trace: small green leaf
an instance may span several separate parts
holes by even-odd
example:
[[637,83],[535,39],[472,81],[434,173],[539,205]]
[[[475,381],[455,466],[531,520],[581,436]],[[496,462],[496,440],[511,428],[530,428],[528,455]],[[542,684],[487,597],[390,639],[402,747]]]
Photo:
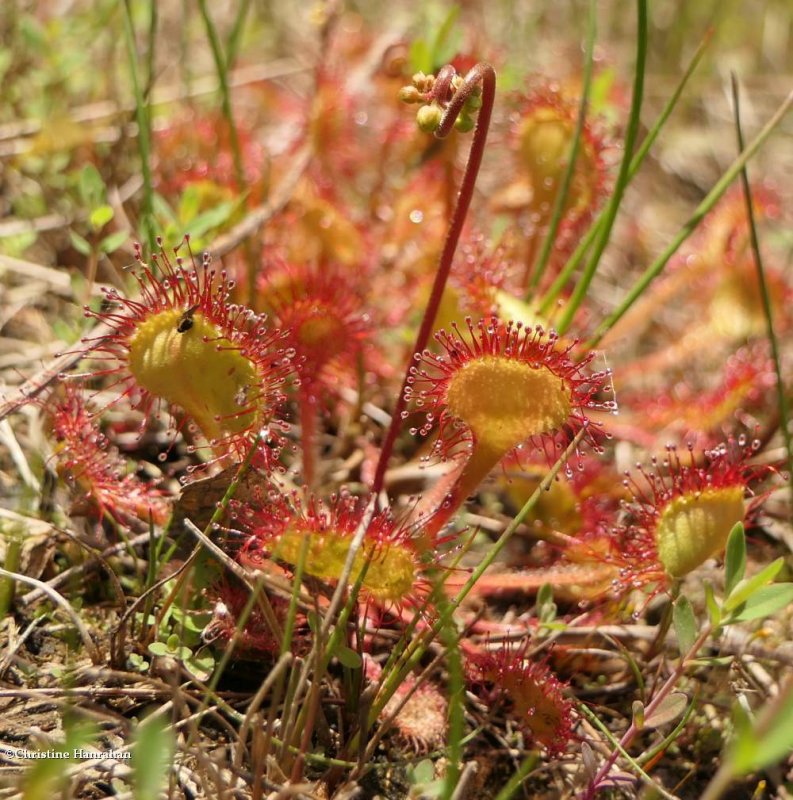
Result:
[[195,184],[190,184],[184,191],[180,199],[179,206],[179,218],[183,220],[190,220],[198,216],[200,209],[201,197],[198,188]]
[[35,231],[28,231],[13,235],[5,235],[0,238],[0,253],[12,257],[22,257],[25,253],[38,239],[38,233]]
[[52,323],[52,332],[56,338],[63,342],[71,344],[77,337],[75,330],[70,324],[61,319],[55,319]]
[[202,652],[193,654],[184,660],[184,664],[190,673],[200,680],[204,681],[210,677],[214,669],[215,663],[215,659],[213,654],[209,649]]
[[537,598],[536,603],[539,608],[550,603],[553,602],[553,589],[550,583],[546,583],[541,586],[537,594]]
[[695,642],[697,637],[697,623],[690,603],[685,596],[680,596],[675,603],[673,609],[673,621],[677,635],[678,643],[681,655],[685,655],[689,653]]
[[727,541],[725,559],[725,596],[729,596],[737,584],[744,578],[746,566],[746,546],[743,522],[739,522],[732,528]]
[[344,645],[341,645],[336,648],[334,654],[340,663],[344,666],[350,669],[360,669],[362,665],[362,660],[360,654],[354,650]]
[[451,60],[459,50],[462,39],[462,30],[454,27],[459,16],[460,8],[456,5],[451,7],[445,19],[438,29],[432,45],[431,52],[430,70],[435,71]]
[[590,103],[593,113],[602,114],[609,110],[609,96],[616,80],[616,70],[612,67],[608,67],[598,71],[598,74],[593,77],[590,93]]
[[418,72],[431,73],[432,69],[432,54],[428,43],[423,39],[415,39],[411,45],[409,52],[409,59],[413,72]]
[[231,217],[239,206],[239,202],[236,200],[221,203],[215,207],[197,216],[187,224],[185,232],[195,239],[205,236],[208,232],[221,226]]
[[159,717],[152,717],[140,724],[133,735],[134,743],[131,760],[133,795],[137,800],[157,800],[166,786],[168,772],[172,763],[174,751],[174,735],[166,721]]
[[683,692],[671,692],[658,706],[651,715],[645,716],[644,723],[645,727],[659,727],[674,721],[682,715],[688,704],[688,698]]
[[768,617],[793,602],[793,583],[780,583],[760,588],[742,605],[730,619],[730,622],[745,622],[760,618]]
[[80,171],[78,189],[81,199],[88,207],[94,207],[100,205],[104,199],[105,189],[103,180],[97,168],[92,164],[88,164]]
[[148,652],[156,656],[165,656],[172,655],[172,651],[165,642],[156,641],[148,645]]
[[713,587],[709,582],[705,581],[704,584],[705,599],[711,625],[715,628],[718,628],[721,622],[721,611],[715,597]]
[[134,669],[141,672],[147,671],[149,667],[149,663],[139,654],[134,652],[129,655],[128,660],[129,665]]
[[178,623],[185,631],[195,633],[202,633],[210,622],[213,616],[211,611],[197,611],[189,610],[183,613],[179,609],[179,614],[175,613],[174,617]]
[[99,231],[109,222],[113,219],[114,215],[113,209],[110,205],[102,204],[92,210],[89,216],[89,223],[95,231]]
[[751,578],[742,580],[736,585],[729,597],[725,600],[723,608],[725,612],[731,612],[741,605],[759,589],[773,581],[784,565],[784,560],[781,556]]
[[70,231],[69,233],[72,246],[81,254],[85,256],[90,256],[92,249],[91,245],[85,238],[73,231]]
[[152,197],[152,203],[155,214],[166,221],[172,223],[176,221],[176,214],[163,196],[155,192]]
[[734,735],[729,747],[727,756],[735,769],[738,763],[744,764],[751,763],[756,759],[758,751],[758,742],[752,727],[752,721],[742,703],[738,701],[733,704],[732,711],[732,719]]
[[751,740],[755,746],[746,748],[737,747],[733,762],[734,770],[740,774],[758,771],[780,762],[793,751],[793,689],[789,683],[787,689],[777,698],[770,700],[769,704],[776,704],[769,725],[763,725],[762,733],[751,731],[743,735],[739,734],[739,739],[744,738]]
[[126,241],[128,237],[128,233],[125,231],[117,231],[105,237],[100,241],[99,248],[101,252],[109,254],[114,252],[120,248]]
[[434,779],[435,775],[434,764],[430,759],[424,759],[410,769],[410,779],[412,784],[417,785],[421,785],[429,783]]

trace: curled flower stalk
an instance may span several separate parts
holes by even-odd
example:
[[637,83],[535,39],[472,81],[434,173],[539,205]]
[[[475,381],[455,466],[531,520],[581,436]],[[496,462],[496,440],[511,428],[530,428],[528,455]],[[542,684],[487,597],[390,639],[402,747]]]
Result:
[[407,396],[421,406],[428,406],[427,424],[421,431],[428,433],[437,416],[440,424],[439,449],[443,455],[454,451],[460,443],[469,451],[464,465],[438,511],[427,522],[426,531],[431,534],[437,533],[465,500],[509,452],[527,442],[540,446],[561,431],[573,432],[585,427],[591,444],[595,443],[586,412],[591,409],[613,407],[612,402],[596,400],[596,394],[607,389],[610,373],[606,371],[588,373],[586,369],[595,356],[591,352],[579,361],[572,360],[573,345],[563,348],[554,333],[545,333],[540,326],[531,329],[492,318],[475,325],[469,319],[467,336],[455,326],[454,333],[441,332],[435,337],[446,353],[437,356],[425,351],[418,365],[412,368]]
[[[428,113],[424,111],[424,120],[416,117],[422,129],[432,130],[437,138],[449,136],[459,117],[468,120],[461,126],[464,131],[471,121],[469,114],[479,105],[469,156],[457,201],[450,222],[432,289],[412,351],[415,355],[421,353],[428,343],[453,263],[454,256],[472,198],[484,151],[495,98],[496,75],[492,65],[482,62],[473,67],[462,80],[455,81],[456,71],[449,64],[439,71],[437,78],[423,80],[428,76],[417,76],[420,85],[406,88],[410,92],[403,92],[402,99],[407,102],[425,102],[419,113],[428,108],[432,109],[431,125],[427,119]],[[377,497],[382,489],[386,468],[402,423],[407,401],[405,395],[410,377],[410,367],[408,367],[383,444],[372,484],[372,493]]]
[[111,365],[93,374],[116,376],[115,385],[147,412],[157,399],[182,410],[198,427],[213,449],[216,459],[242,460],[256,433],[273,422],[283,399],[282,387],[290,369],[290,354],[284,346],[282,334],[268,330],[264,317],[230,301],[233,284],[224,273],[213,270],[207,254],[200,265],[186,266],[178,254],[173,261],[163,252],[152,258],[152,266],[143,262],[138,249],[139,272],[134,275],[141,291],[138,299],[123,298],[115,289],[106,290],[106,298],[112,305],[111,310],[97,312],[87,308],[85,313],[112,326],[111,332],[101,338],[93,351]]

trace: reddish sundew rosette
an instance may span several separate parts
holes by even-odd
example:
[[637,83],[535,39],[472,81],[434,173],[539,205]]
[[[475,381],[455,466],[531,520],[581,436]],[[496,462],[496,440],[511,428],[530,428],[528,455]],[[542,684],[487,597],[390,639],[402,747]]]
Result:
[[596,425],[586,416],[589,410],[614,408],[614,402],[597,399],[597,395],[610,390],[610,371],[588,372],[587,368],[596,355],[591,351],[577,361],[572,357],[576,344],[563,346],[554,332],[546,333],[541,327],[529,328],[492,318],[475,325],[467,319],[468,335],[462,334],[455,324],[453,334],[442,331],[435,336],[445,353],[438,355],[425,351],[418,366],[413,367],[408,392],[415,405],[427,407],[427,421],[420,433],[428,434],[439,417],[439,436],[436,451],[444,457],[459,451],[461,446],[470,453],[455,486],[446,497],[443,508],[433,515],[430,525],[432,531],[438,531],[464,500],[508,453],[527,443],[544,451],[552,464],[568,439],[584,428],[584,439],[597,450]]
[[[663,308],[670,308],[684,295],[696,294],[699,300],[695,310],[698,325],[692,326],[689,319],[682,317],[685,327],[673,333],[673,343],[626,366],[623,377],[633,372],[649,374],[674,362],[687,362],[700,353],[703,340],[745,339],[758,333],[765,335],[765,323],[750,242],[750,234],[743,191],[740,186],[728,192],[707,216],[687,246],[680,248],[662,277],[637,301],[613,330],[614,336],[624,339],[629,335],[635,339],[654,326]],[[789,285],[783,273],[769,265],[765,271],[776,324],[789,325],[788,309],[793,299]],[[780,202],[774,191],[760,184],[751,187],[756,224],[777,219],[780,213]]]
[[284,333],[285,343],[295,355],[294,368],[300,380],[296,388],[300,415],[304,482],[312,488],[317,469],[316,460],[317,416],[325,400],[336,395],[342,386],[353,384],[363,356],[366,340],[371,331],[368,314],[364,311],[362,297],[354,288],[355,281],[340,268],[329,265],[320,269],[304,265],[284,265],[268,273],[261,283],[259,301]]
[[[254,605],[244,625],[240,624],[243,612],[249,600],[250,592],[249,588],[223,580],[206,591],[212,602],[212,617],[202,633],[202,640],[208,644],[219,644],[225,648],[231,641],[235,641],[236,653],[242,656],[255,657],[265,654],[276,656],[280,654],[281,643],[269,625],[258,603]],[[304,654],[311,648],[308,636],[310,632],[304,616],[298,613],[292,641],[292,653]],[[267,600],[280,626],[286,623],[289,601],[275,595],[268,595]]]
[[[154,147],[157,158],[158,190],[165,194],[177,194],[190,185],[209,184],[219,188],[238,189],[235,173],[233,150],[227,121],[221,116],[198,116],[191,114],[183,118],[170,121],[165,128],[155,133]],[[246,126],[237,119],[236,130],[244,169],[246,184],[245,188],[253,195],[247,198],[251,204],[258,202],[261,194],[262,175],[266,175],[266,152]]]
[[502,701],[506,705],[508,714],[535,745],[543,748],[550,757],[558,757],[562,755],[573,738],[575,721],[573,703],[564,693],[567,687],[550,669],[546,660],[532,661],[526,657],[526,646],[516,651],[505,644],[499,650],[470,652],[466,654],[469,679],[480,690],[482,699],[489,703]]
[[[682,253],[686,258],[670,265],[688,272],[719,270],[725,263],[732,265],[742,262],[750,253],[750,230],[747,215],[745,194],[740,186],[728,191],[704,221],[701,229],[694,239],[693,253]],[[781,202],[778,193],[770,186],[760,183],[752,185],[753,211],[757,222],[778,220],[781,213]]]
[[260,282],[259,301],[265,311],[283,332],[286,345],[295,353],[295,369],[301,381],[301,388],[316,396],[336,390],[343,381],[355,372],[357,361],[371,332],[369,316],[364,309],[362,297],[355,289],[356,276],[348,274],[346,270],[330,265],[319,268],[302,265],[283,264],[268,272]]
[[324,68],[318,71],[314,90],[306,101],[296,104],[294,111],[303,118],[294,122],[300,131],[292,144],[292,152],[297,152],[299,148],[308,147],[313,156],[307,172],[311,180],[319,187],[337,195],[343,178],[349,180],[368,166],[365,159],[361,138],[367,129],[368,107],[356,108],[356,99],[345,84],[344,75]]
[[768,356],[766,347],[757,347],[743,348],[726,360],[719,384],[713,388],[703,388],[698,390],[686,383],[675,386],[671,392],[653,395],[641,394],[622,398],[624,405],[635,410],[643,429],[678,431],[686,441],[691,440],[697,434],[711,434],[735,422],[741,411],[746,411],[761,404],[775,384],[775,376],[773,362]]
[[121,527],[128,527],[133,520],[164,525],[170,514],[169,502],[158,490],[129,473],[125,462],[118,453],[110,448],[106,438],[99,429],[82,396],[74,386],[66,383],[63,396],[46,406],[55,443],[53,456],[58,473],[64,476],[82,495],[84,509],[97,516],[100,522],[106,515]]
[[[529,328],[545,322],[521,297],[526,293],[521,284],[521,269],[512,256],[515,248],[503,240],[495,248],[482,234],[471,234],[461,247],[461,251],[451,274],[450,283],[457,288],[462,296],[461,307],[475,317],[487,318],[493,316],[520,322]],[[440,328],[445,326],[435,325]]]
[[[512,139],[517,173],[514,181],[494,196],[493,204],[498,211],[529,211],[530,232],[544,232],[550,222],[557,194],[561,188],[566,170],[577,123],[579,100],[566,97],[555,87],[548,85],[534,90],[521,100],[514,118]],[[563,208],[555,245],[556,252],[567,252],[575,243],[576,237],[591,219],[605,197],[607,186],[607,168],[605,156],[608,145],[604,134],[590,118],[584,121],[575,168]]]
[[723,550],[730,532],[737,523],[751,521],[765,495],[751,496],[750,483],[767,475],[771,467],[749,465],[748,460],[756,450],[756,442],[748,446],[742,437],[704,452],[700,461],[689,449],[687,462],[683,461],[674,448],[669,448],[669,455],[659,467],[656,461],[652,472],[639,467],[642,483],[631,477],[625,480],[634,497],[626,507],[630,522],[618,533],[617,540],[604,559],[619,567],[619,577],[614,582],[613,589],[629,589],[654,584],[661,588],[695,570],[707,560],[720,554]]
[[239,555],[239,560],[244,566],[260,568],[268,558],[295,568],[298,563],[304,541],[309,540],[304,565],[304,574],[328,581],[337,581],[341,576],[354,538],[361,526],[365,526],[363,541],[355,557],[350,577],[350,585],[354,584],[368,563],[361,587],[361,598],[382,607],[418,607],[430,587],[423,575],[425,567],[418,553],[414,528],[396,520],[388,510],[372,512],[366,503],[356,497],[334,496],[328,504],[312,498],[305,504],[295,495],[287,497],[272,494],[261,504],[232,504],[234,522],[248,538]]
[[214,450],[216,460],[239,460],[248,452],[255,435],[266,428],[271,436],[276,436],[276,414],[284,400],[282,387],[291,369],[289,352],[283,345],[283,334],[268,330],[264,316],[229,301],[233,284],[224,273],[211,268],[208,253],[199,266],[186,267],[178,255],[174,264],[163,252],[151,260],[162,272],[161,278],[142,259],[137,249],[140,272],[135,274],[141,292],[138,299],[123,298],[115,289],[106,290],[106,299],[116,308],[99,312],[86,308],[86,314],[112,327],[111,333],[100,338],[93,351],[112,365],[92,375],[116,376],[115,387],[148,413],[157,399],[180,409],[195,423]]
[[[416,686],[418,680],[414,674],[408,674],[378,715],[381,720],[388,720],[399,709],[392,721],[398,738],[417,753],[425,753],[443,744],[446,738],[448,714],[448,702],[436,685],[428,681]],[[380,682],[383,668],[368,655],[364,653],[364,670],[367,680],[372,683]]]
[[269,232],[266,246],[270,252],[274,246],[281,247],[290,263],[335,264],[348,268],[352,274],[359,270],[370,252],[365,231],[353,221],[353,215],[341,199],[333,197],[329,190],[319,188],[307,182],[302,182],[294,189],[288,205],[273,222],[273,230]]

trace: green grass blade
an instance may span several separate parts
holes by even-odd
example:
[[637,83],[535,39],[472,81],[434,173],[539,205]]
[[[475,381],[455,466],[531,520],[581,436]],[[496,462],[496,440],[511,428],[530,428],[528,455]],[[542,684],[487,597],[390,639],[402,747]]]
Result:
[[[780,350],[774,326],[773,313],[757,231],[753,205],[751,188],[746,165],[740,171],[744,197],[746,203],[751,245],[761,296],[768,338],[776,375],[776,387],[779,424],[787,454],[788,470],[791,477],[788,482],[793,501],[793,446],[789,424],[789,406],[782,374]],[[739,152],[745,147],[740,117],[740,103],[738,86],[735,74],[731,77],[737,141]]]
[[228,74],[228,64],[227,59],[223,52],[219,36],[216,28],[208,10],[206,0],[199,0],[200,13],[204,22],[218,77],[221,96],[221,105],[223,114],[229,127],[229,131],[236,182],[240,191],[245,191],[245,177],[238,133],[232,110]]
[[565,307],[557,327],[559,333],[565,333],[569,328],[578,309],[584,300],[608,242],[621,204],[624,193],[630,179],[630,166],[640,123],[640,116],[644,92],[648,34],[647,0],[637,0],[637,47],[632,100],[624,143],[624,153],[614,190],[604,213],[604,219],[599,227],[593,250],[582,275],[569,302]]
[[153,253],[156,245],[153,211],[153,184],[151,168],[151,130],[149,108],[144,96],[138,73],[138,61],[130,0],[122,0],[123,34],[127,53],[136,109],[136,118],[138,126],[138,147],[141,164],[141,172],[143,180],[143,194],[141,212],[141,234],[149,250],[149,254]]
[[565,203],[567,199],[574,174],[587,112],[592,80],[596,31],[597,8],[595,0],[590,0],[589,9],[583,84],[575,130],[566,168],[562,183],[555,199],[550,223],[537,261],[533,268],[530,280],[527,302],[530,298],[541,280],[548,263],[562,218]]
[[622,317],[632,306],[657,276],[661,274],[667,263],[717,203],[748,161],[752,158],[789,111],[793,103],[793,92],[791,92],[757,136],[731,165],[698,206],[673,240],[639,278],[620,305],[598,326],[587,346],[595,347],[603,337]]
[[[677,104],[687,84],[700,62],[712,38],[713,31],[711,28],[702,40],[674,92],[665,105],[658,118],[638,149],[630,164],[628,183],[630,183],[638,172]],[[601,212],[589,229],[564,267],[543,298],[538,309],[540,314],[547,314],[574,272],[578,267],[595,238],[605,218],[605,212]]]
[[229,71],[234,67],[245,27],[245,23],[251,4],[251,0],[241,0],[231,31],[228,37],[226,48],[226,66]]

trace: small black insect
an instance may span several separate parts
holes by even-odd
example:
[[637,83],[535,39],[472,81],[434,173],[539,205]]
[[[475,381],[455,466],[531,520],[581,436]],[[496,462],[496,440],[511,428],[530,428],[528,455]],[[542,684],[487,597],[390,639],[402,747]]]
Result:
[[194,306],[185,311],[179,319],[176,329],[178,333],[184,333],[191,329],[194,323],[193,316],[194,313],[198,307],[198,305],[194,305]]

